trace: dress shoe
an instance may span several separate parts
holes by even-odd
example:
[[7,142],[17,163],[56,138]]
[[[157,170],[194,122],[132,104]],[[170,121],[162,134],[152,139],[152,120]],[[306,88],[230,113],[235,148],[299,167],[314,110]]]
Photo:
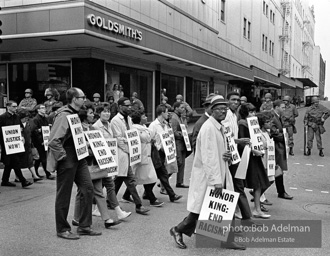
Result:
[[98,236],[102,235],[102,232],[95,231],[91,228],[89,227],[85,228],[79,227],[77,229],[77,233],[80,235],[96,236]]
[[157,200],[153,202],[150,202],[150,206],[158,207],[162,207],[160,206],[164,205],[164,202],[162,202],[158,200]]
[[1,186],[13,187],[16,187],[16,184],[12,183],[8,181],[9,182],[3,182],[2,181]]
[[181,250],[182,249],[186,249],[187,247],[183,241],[182,234],[182,233],[177,232],[175,228],[176,227],[172,227],[170,230],[170,235],[173,236],[175,242]]
[[79,222],[73,219],[72,221],[72,225],[75,226],[79,226]]
[[308,148],[307,152],[306,153],[307,156],[311,155],[311,149]]
[[265,219],[269,219],[271,216],[272,215],[261,213],[255,213],[254,212],[253,217],[258,218]]
[[325,157],[324,156],[323,150],[320,150],[319,152],[319,156],[321,157]]
[[288,200],[292,200],[293,198],[293,196],[288,195],[286,192],[282,194],[278,194],[278,198],[287,199]]
[[289,154],[289,155],[294,156],[293,149],[294,148],[290,147]]
[[270,205],[268,206],[274,205],[267,199],[262,202],[260,202],[261,204],[266,205]]
[[25,188],[33,184],[33,183],[29,181],[26,181],[22,183],[22,187]]
[[149,209],[148,209],[143,206],[139,207],[141,208],[136,208],[136,213],[143,215],[147,215],[147,213],[151,210]]
[[175,196],[169,199],[171,200],[169,201],[174,202],[182,198],[184,196],[180,195],[173,195]]
[[117,220],[119,221],[105,222],[104,221],[105,228],[109,229],[110,227],[115,226],[121,223],[121,221]]
[[179,188],[189,188],[189,186],[182,183],[180,184],[176,184],[176,187]]
[[242,250],[246,250],[246,246],[239,244],[235,242],[223,242],[222,245],[222,247],[227,249]]
[[42,178],[33,178],[34,182],[37,182],[43,180]]
[[80,238],[78,234],[73,234],[73,233],[69,231],[67,231],[58,233],[57,234],[58,237],[70,240],[76,240]]
[[55,176],[51,175],[49,175],[48,177],[47,175],[47,179],[51,180],[55,180]]
[[118,215],[118,220],[123,220],[127,218],[131,215],[131,212],[122,211],[121,214]]
[[260,206],[261,210],[261,211],[266,212],[270,211],[265,207],[265,206],[261,204]]

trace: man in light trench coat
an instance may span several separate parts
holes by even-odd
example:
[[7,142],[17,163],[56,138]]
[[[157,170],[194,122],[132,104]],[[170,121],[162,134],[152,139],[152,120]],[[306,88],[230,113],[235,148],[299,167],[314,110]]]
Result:
[[[219,96],[215,96],[211,102],[212,116],[203,124],[197,138],[195,155],[191,175],[190,186],[188,195],[187,208],[189,215],[180,223],[176,226],[170,229],[170,233],[173,237],[178,247],[185,250],[186,246],[181,235],[184,234],[190,237],[194,233],[203,202],[204,197],[208,186],[215,186],[215,193],[221,193],[223,188],[234,191],[233,181],[228,166],[228,162],[231,158],[231,153],[227,149],[226,141],[222,131],[221,121],[225,119],[228,107],[227,106],[227,101]],[[229,233],[228,242],[222,244],[223,247],[233,249],[239,249],[244,250],[246,247],[233,242],[233,233]]]

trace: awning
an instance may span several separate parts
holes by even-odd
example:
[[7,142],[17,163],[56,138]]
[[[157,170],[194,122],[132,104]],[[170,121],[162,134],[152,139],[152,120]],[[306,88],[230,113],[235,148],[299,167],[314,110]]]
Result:
[[257,82],[263,87],[268,87],[281,88],[280,83],[280,81],[278,77],[274,75],[256,67],[251,65],[251,67],[254,77],[255,82]]
[[302,82],[305,89],[305,87],[309,87],[308,88],[314,87],[318,87],[315,83],[308,78],[295,78],[298,80]]
[[281,84],[281,88],[287,89],[291,89],[296,88],[296,85],[294,79],[289,78],[281,74],[279,74],[280,84]]

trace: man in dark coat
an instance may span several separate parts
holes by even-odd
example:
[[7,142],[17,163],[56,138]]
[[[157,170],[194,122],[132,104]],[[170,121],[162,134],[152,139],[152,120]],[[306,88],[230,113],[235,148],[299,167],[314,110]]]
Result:
[[32,185],[32,182],[26,180],[23,175],[20,168],[20,162],[21,154],[19,153],[7,155],[4,142],[2,131],[2,127],[7,126],[16,125],[20,125],[22,128],[22,124],[20,119],[16,113],[17,111],[17,103],[14,101],[8,101],[6,105],[8,111],[1,115],[0,116],[0,131],[1,137],[0,141],[1,145],[1,161],[5,165],[3,173],[1,186],[8,186],[13,187],[17,186],[13,183],[9,182],[10,173],[13,168],[16,175],[21,183],[23,188]]
[[[276,169],[281,168],[282,172],[288,170],[287,166],[286,149],[285,141],[283,131],[283,127],[281,119],[281,115],[285,108],[285,104],[282,100],[277,100],[273,102],[273,109],[272,111],[274,116],[272,120],[272,123],[270,131],[271,135],[274,140],[275,144],[275,153]],[[284,187],[284,183],[283,174],[275,177],[275,182],[277,190],[278,196],[279,198],[288,199],[293,199],[293,197],[287,194]]]

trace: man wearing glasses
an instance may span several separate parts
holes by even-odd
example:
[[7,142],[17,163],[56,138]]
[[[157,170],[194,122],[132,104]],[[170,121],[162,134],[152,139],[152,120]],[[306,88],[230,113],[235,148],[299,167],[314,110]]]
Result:
[[[96,236],[101,235],[101,232],[94,231],[91,227],[92,223],[92,209],[93,187],[87,163],[85,159],[78,160],[71,130],[67,118],[68,115],[77,114],[84,104],[86,97],[81,89],[73,87],[66,91],[67,105],[59,110],[54,120],[49,139],[49,146],[47,164],[47,170],[52,171],[57,170],[55,212],[57,236],[61,238],[73,240],[80,239],[79,235],[83,235]],[[77,230],[78,235],[71,232],[71,227],[67,220],[73,183],[74,181],[81,193],[79,226]]]
[[19,104],[18,108],[22,108],[27,110],[29,111],[33,111],[37,104],[37,103],[36,99],[32,98],[33,93],[32,89],[29,89],[29,88],[25,90],[25,97]]
[[8,111],[1,115],[0,116],[0,134],[1,140],[0,138],[1,148],[1,161],[5,165],[2,177],[2,181],[1,186],[15,187],[16,185],[13,183],[9,182],[10,174],[13,168],[16,175],[21,183],[23,188],[32,185],[32,183],[26,180],[23,175],[21,171],[20,166],[21,154],[19,153],[7,155],[6,152],[2,131],[2,127],[14,125],[18,125],[23,126],[17,114],[17,102],[9,100],[6,105]]

